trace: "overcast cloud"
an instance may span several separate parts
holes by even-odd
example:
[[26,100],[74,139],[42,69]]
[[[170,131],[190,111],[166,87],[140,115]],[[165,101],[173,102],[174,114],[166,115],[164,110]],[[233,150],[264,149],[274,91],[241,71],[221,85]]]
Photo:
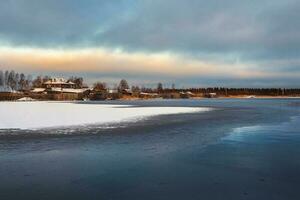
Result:
[[[139,53],[146,55],[165,53],[187,60],[199,60],[199,62],[219,64],[218,68],[222,74],[225,66],[227,70],[235,70],[239,64],[241,70],[266,74],[277,72],[283,74],[283,79],[277,76],[273,79],[269,77],[250,77],[254,86],[268,86],[273,81],[283,86],[298,87],[297,77],[300,77],[300,2],[296,0],[226,0],[211,0],[207,1],[199,0],[126,0],[5,0],[0,2],[0,47],[12,49],[26,48],[35,49],[62,49],[66,51],[75,51],[79,49],[98,49],[110,51],[120,50],[128,55]],[[252,85],[248,78],[234,76],[230,77],[227,72],[223,78],[219,78],[217,82],[210,73],[205,79],[206,84],[194,77],[188,76],[170,80],[188,84],[227,85],[230,81],[237,86],[242,83]],[[0,62],[12,67],[4,57]],[[150,68],[149,63],[139,67]],[[120,77],[120,73],[116,73],[116,78]],[[198,76],[205,77],[203,72]],[[149,70],[145,70],[147,76]],[[30,66],[26,66],[30,71]]]

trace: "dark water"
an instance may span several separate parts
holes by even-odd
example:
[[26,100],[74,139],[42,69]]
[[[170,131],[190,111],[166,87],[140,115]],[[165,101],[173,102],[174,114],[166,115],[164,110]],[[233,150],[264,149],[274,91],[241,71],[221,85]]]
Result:
[[214,112],[173,115],[156,117],[133,124],[125,124],[113,129],[100,129],[96,127],[86,127],[72,130],[72,135],[64,135],[69,130],[46,130],[38,132],[19,132],[13,133],[13,138],[10,131],[0,137],[0,199],[76,199],[213,199],[282,199],[295,200],[300,198],[300,100],[294,99],[232,99],[203,100],[149,101],[121,102],[141,106],[194,106],[215,107]]

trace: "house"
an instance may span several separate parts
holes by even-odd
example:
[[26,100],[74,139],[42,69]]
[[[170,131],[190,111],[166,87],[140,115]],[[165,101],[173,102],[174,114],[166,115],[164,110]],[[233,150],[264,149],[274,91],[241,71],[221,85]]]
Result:
[[188,98],[195,97],[195,94],[189,91],[185,92],[180,92],[180,98]]
[[44,88],[33,88],[32,93],[46,94],[46,99],[57,100],[76,100],[83,99],[84,97],[84,93],[89,89],[87,88],[83,88],[77,89],[75,88],[76,84],[70,81],[66,81],[65,79],[61,78],[51,78],[51,79],[43,83],[42,86]]
[[133,91],[132,93],[131,89],[124,89],[120,92],[124,95],[132,95]]
[[205,97],[210,98],[216,98],[217,96],[217,94],[215,93],[208,93],[204,95]]
[[16,90],[11,89],[11,87],[7,86],[0,86],[0,101],[11,100],[16,100],[22,97],[23,94],[20,92],[14,91]]

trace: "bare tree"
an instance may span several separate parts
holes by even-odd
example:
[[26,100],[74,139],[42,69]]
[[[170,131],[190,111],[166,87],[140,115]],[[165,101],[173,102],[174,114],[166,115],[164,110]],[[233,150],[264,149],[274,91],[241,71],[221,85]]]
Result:
[[32,81],[33,87],[39,88],[42,87],[43,81],[42,77],[41,76],[38,76]]
[[24,90],[26,87],[25,88],[26,84],[26,77],[22,72],[20,75],[19,86],[20,90]]
[[75,88],[82,88],[84,84],[83,82],[83,78],[81,77],[75,77],[77,76],[73,77],[73,76],[69,78],[68,81],[68,82],[72,82],[75,83]]
[[27,90],[31,88],[32,86],[32,77],[33,76],[29,75],[26,77],[25,86],[26,91]]
[[51,77],[46,75],[46,77],[45,75],[42,79],[42,83],[44,83],[52,79],[51,78]]
[[4,86],[8,86],[8,81],[9,71],[7,70],[5,71],[4,80]]
[[119,84],[118,89],[120,91],[125,91],[123,90],[129,89],[129,87],[128,82],[124,79],[122,79]]
[[132,92],[133,92],[137,93],[141,91],[142,90],[138,87],[140,86],[132,86],[131,88]]
[[32,81],[32,79],[31,75],[28,75],[26,78],[25,74],[21,73],[16,73],[14,70],[10,71],[6,70],[4,73],[1,69],[0,71],[0,86],[6,87],[10,88],[14,90],[21,90],[30,89]]
[[0,70],[0,86],[4,86],[4,74],[2,70]]
[[12,87],[11,88],[15,90],[17,85],[16,80],[16,75],[14,71],[15,70],[13,70],[9,72],[8,77],[8,86]]
[[17,73],[15,75],[14,81],[15,79],[15,89],[18,90],[20,89],[19,83],[20,79],[20,75],[21,74]]
[[98,82],[94,83],[94,90],[97,91],[102,91],[107,89],[107,86],[105,82]]
[[162,83],[158,83],[157,87],[157,91],[160,92],[162,92],[163,91],[163,87]]
[[173,82],[171,87],[173,91],[174,89],[175,91],[175,84]]

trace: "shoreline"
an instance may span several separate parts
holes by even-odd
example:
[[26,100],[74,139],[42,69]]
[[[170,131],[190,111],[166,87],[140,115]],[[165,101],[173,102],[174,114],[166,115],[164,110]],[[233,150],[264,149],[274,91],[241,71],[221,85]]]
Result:
[[125,97],[127,98],[112,99],[96,100],[63,100],[43,99],[23,100],[0,100],[0,104],[2,102],[98,102],[106,102],[125,101],[138,101],[165,100],[195,100],[214,99],[300,99],[300,96],[257,96],[253,97],[243,96],[221,96],[219,97],[209,98],[205,97],[201,97],[181,98],[135,98],[137,97],[129,98]]

